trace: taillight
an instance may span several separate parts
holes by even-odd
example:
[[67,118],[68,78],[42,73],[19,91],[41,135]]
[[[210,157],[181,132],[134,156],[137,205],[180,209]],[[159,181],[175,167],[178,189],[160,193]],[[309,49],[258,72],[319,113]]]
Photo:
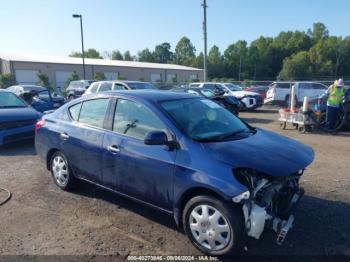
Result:
[[35,125],[35,132],[36,132],[41,128],[44,126],[45,122],[45,120],[39,120]]

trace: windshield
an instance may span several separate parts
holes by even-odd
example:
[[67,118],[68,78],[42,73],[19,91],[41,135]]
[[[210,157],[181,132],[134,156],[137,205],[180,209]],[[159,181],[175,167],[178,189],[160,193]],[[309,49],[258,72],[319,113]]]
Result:
[[239,133],[250,132],[250,129],[239,119],[227,110],[216,103],[210,100],[203,98],[192,98],[188,99],[183,99],[164,102],[161,103],[162,108],[166,111],[181,129],[190,137],[195,140],[204,142],[205,141],[221,141],[229,137],[234,136]]
[[229,83],[225,84],[224,85],[232,91],[242,91],[242,88],[240,86]]
[[126,84],[132,89],[156,89],[156,88],[153,84],[149,83],[136,82],[131,83],[131,82]]
[[0,92],[0,108],[12,108],[27,107],[27,105],[19,98],[14,94],[9,92]]

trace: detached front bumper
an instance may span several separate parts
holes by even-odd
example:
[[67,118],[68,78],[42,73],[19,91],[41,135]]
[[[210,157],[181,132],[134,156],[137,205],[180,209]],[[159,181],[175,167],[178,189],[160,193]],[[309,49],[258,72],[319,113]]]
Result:
[[276,240],[276,244],[282,245],[288,233],[293,226],[295,216],[295,212],[300,200],[304,194],[304,188],[299,188],[298,192],[294,193],[293,197],[292,197],[290,202],[286,208],[287,212],[283,217],[278,217],[273,215],[269,213],[266,207],[260,206],[251,198],[249,191],[247,191],[233,198],[233,202],[242,204],[242,208],[245,220],[246,231],[248,236],[257,239],[259,239],[265,228],[269,228],[276,232],[277,235]]

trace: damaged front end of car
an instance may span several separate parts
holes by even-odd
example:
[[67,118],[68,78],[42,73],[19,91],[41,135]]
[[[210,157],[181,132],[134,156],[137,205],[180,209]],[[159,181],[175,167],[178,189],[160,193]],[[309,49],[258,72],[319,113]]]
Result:
[[245,220],[247,235],[256,239],[259,239],[265,227],[272,229],[277,233],[276,243],[281,246],[286,236],[293,225],[295,209],[304,193],[304,189],[299,186],[299,182],[304,170],[301,170],[288,176],[274,177],[249,168],[237,168],[233,170],[234,177],[243,185],[246,186],[248,190],[232,198],[233,202],[241,205]]

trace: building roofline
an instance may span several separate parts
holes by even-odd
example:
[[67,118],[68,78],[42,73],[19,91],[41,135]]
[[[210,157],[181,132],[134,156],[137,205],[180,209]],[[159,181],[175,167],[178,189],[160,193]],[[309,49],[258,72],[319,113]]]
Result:
[[[94,66],[125,67],[136,68],[151,69],[172,70],[195,71],[202,72],[203,70],[201,69],[185,66],[173,64],[166,64],[145,62],[133,61],[115,60],[97,59],[85,58],[85,64]],[[0,54],[0,59],[13,62],[43,63],[55,64],[78,65],[82,64],[82,58],[68,57],[41,56],[29,55],[22,55]]]

